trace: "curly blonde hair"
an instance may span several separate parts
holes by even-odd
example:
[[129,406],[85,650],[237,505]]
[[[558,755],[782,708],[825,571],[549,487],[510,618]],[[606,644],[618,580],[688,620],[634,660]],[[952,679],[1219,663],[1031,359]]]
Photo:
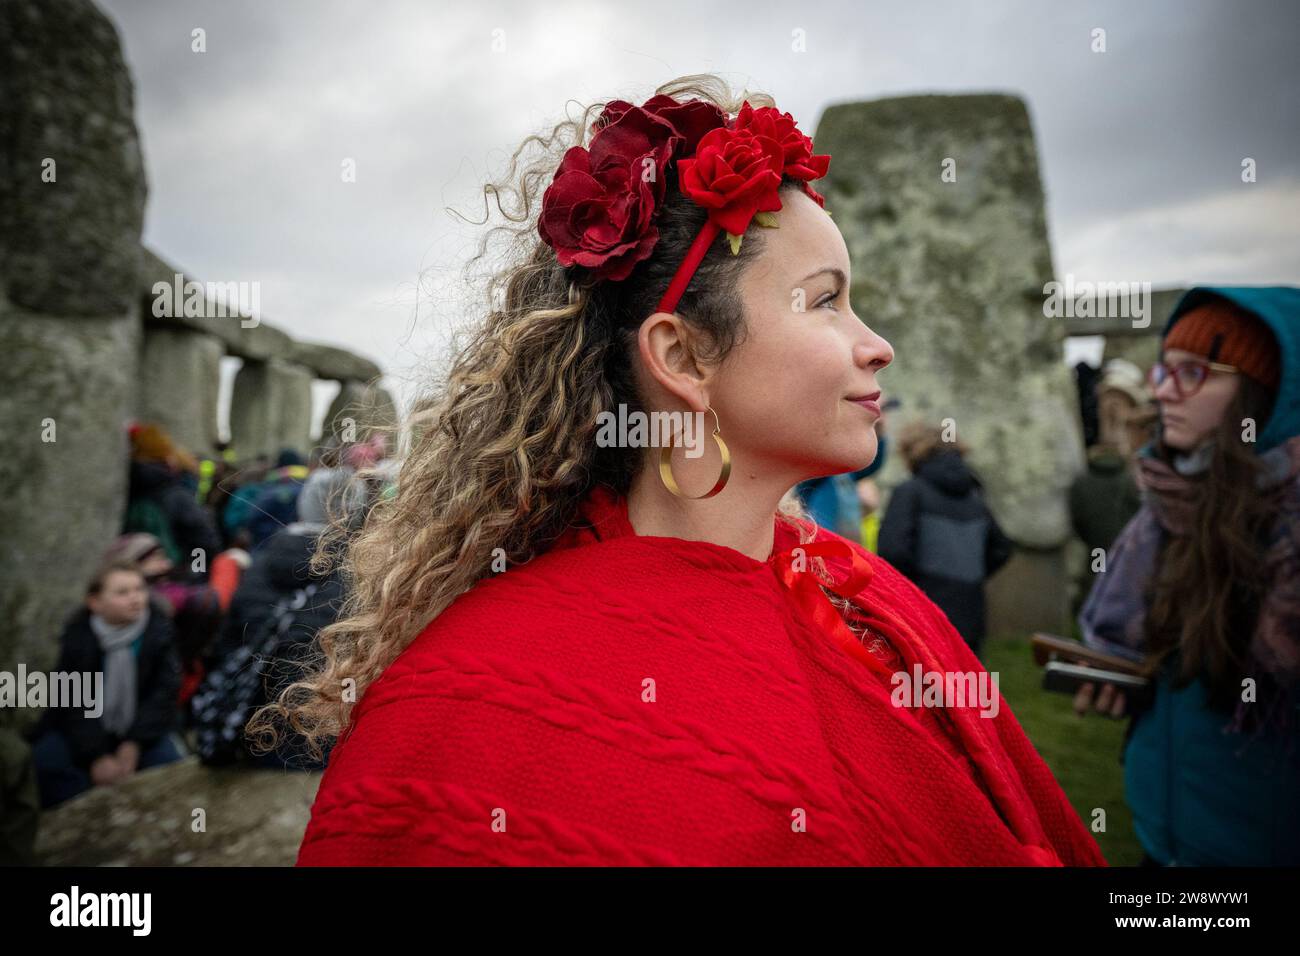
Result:
[[[519,565],[542,553],[569,526],[588,491],[600,482],[624,494],[644,462],[639,449],[598,447],[595,438],[599,413],[626,403],[629,409],[643,408],[635,387],[634,360],[637,327],[651,314],[707,215],[670,183],[656,221],[660,236],[652,254],[624,282],[594,282],[579,269],[565,270],[536,231],[541,195],[569,147],[589,144],[593,121],[605,104],[596,102],[544,135],[531,135],[515,150],[504,178],[483,187],[487,223],[494,205],[503,222],[487,230],[468,270],[500,239],[504,265],[486,279],[486,314],[455,358],[445,381],[418,403],[410,419],[411,444],[396,479],[396,493],[373,504],[359,530],[339,521],[321,538],[312,562],[317,573],[338,564],[348,593],[338,621],[320,631],[308,672],[260,710],[246,728],[257,750],[276,747],[285,725],[319,758],[323,742],[344,732],[353,706],[402,650],[455,599],[490,573],[494,556]],[[734,256],[725,241],[713,244],[675,310],[698,337],[701,363],[720,363],[744,336],[744,316],[736,289],[739,272],[763,249],[762,230],[754,229]],[[680,100],[701,98],[734,115],[746,99],[755,107],[775,104],[763,93],[736,95],[715,75],[692,75],[673,80],[656,90]],[[801,505],[787,496],[776,513],[788,518],[806,517]],[[782,189],[799,188],[795,180],[785,180]]]

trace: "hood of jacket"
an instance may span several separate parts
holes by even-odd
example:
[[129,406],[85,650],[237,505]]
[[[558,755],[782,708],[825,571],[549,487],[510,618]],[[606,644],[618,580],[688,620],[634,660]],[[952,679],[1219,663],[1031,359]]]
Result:
[[255,552],[256,558],[264,564],[267,579],[277,591],[286,592],[298,589],[320,579],[311,573],[309,562],[316,545],[316,535],[296,533],[287,529],[282,529],[266,539]]
[[974,475],[960,454],[954,450],[943,450],[928,458],[917,467],[915,475],[927,481],[949,496],[963,496],[976,486],[977,482]]

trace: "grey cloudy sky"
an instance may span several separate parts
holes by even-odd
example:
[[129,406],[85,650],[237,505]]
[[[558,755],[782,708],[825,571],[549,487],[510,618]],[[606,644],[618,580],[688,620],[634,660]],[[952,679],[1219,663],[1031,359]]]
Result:
[[[562,119],[566,100],[643,99],[665,80],[690,72],[720,72],[736,86],[767,91],[809,131],[829,104],[920,92],[1012,92],[1027,99],[1038,140],[1056,270],[1082,278],[1141,279],[1155,283],[1300,281],[1300,14],[1292,2],[1050,2],[655,2],[319,2],[99,0],[119,28],[136,82],[137,112],[150,184],[144,241],[203,281],[260,281],[262,315],[297,337],[343,344],[380,362],[397,392],[408,400],[443,343],[455,296],[439,293],[473,251],[477,233],[446,214],[447,205],[471,214],[482,205],[477,190],[523,138]],[[1258,162],[1258,182],[1242,184],[1240,163],[1248,155]],[[1107,32],[1105,54],[1092,53],[1090,33],[1099,26]],[[343,158],[356,159],[357,182],[340,181]],[[191,53],[191,30],[206,30],[206,53]],[[806,53],[791,50],[795,29],[806,31]]]

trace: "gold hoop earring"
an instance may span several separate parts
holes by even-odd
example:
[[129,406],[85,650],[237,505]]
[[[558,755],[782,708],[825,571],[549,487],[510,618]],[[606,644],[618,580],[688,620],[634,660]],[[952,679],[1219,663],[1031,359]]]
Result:
[[722,466],[718,479],[710,490],[701,495],[691,496],[683,493],[677,483],[671,471],[671,456],[673,449],[677,447],[675,437],[670,439],[670,443],[661,449],[659,464],[659,471],[662,482],[670,493],[680,498],[694,500],[710,498],[718,494],[728,482],[731,469],[731,459],[728,447],[720,435],[720,423],[716,412],[709,406],[708,411],[712,412],[715,419],[715,428],[712,435],[721,455]]

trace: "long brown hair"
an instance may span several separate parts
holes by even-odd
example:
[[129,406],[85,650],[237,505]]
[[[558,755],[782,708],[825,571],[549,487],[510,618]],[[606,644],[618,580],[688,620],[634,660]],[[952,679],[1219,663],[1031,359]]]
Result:
[[[395,494],[376,503],[357,534],[336,528],[323,536],[314,560],[318,568],[339,560],[348,595],[338,621],[320,631],[313,670],[256,714],[247,729],[257,750],[276,746],[285,722],[319,757],[321,742],[340,734],[361,695],[410,642],[458,596],[491,572],[495,558],[516,566],[541,553],[569,526],[588,491],[599,482],[625,494],[642,462],[640,449],[598,447],[595,438],[599,413],[625,403],[630,410],[642,408],[634,377],[636,329],[654,309],[707,215],[670,183],[657,222],[659,238],[652,254],[623,282],[593,282],[560,266],[552,249],[540,240],[536,226],[541,197],[567,148],[590,143],[591,123],[604,104],[597,102],[543,136],[529,136],[515,152],[503,180],[483,188],[505,222],[486,231],[471,269],[498,239],[505,264],[487,281],[485,316],[459,350],[445,382],[419,401],[410,422],[413,441],[398,474]],[[762,229],[747,232],[738,256],[723,242],[714,242],[675,310],[698,337],[701,364],[721,362],[744,335],[744,319],[737,286],[741,269],[763,249]],[[680,100],[698,98],[734,114],[746,98],[755,107],[775,104],[761,92],[736,96],[717,76],[697,75],[674,80],[657,89]],[[797,503],[785,502],[781,513],[803,514]]]
[[1272,405],[1272,393],[1243,374],[1238,391],[1212,435],[1213,451],[1202,479],[1192,482],[1191,512],[1194,518],[1186,534],[1167,536],[1150,585],[1146,623],[1150,673],[1159,671],[1173,652],[1180,652],[1175,686],[1184,686],[1199,676],[1206,681],[1210,706],[1227,711],[1240,697],[1241,681],[1246,675],[1246,657],[1266,586],[1263,544],[1278,508],[1277,489],[1260,489],[1256,483],[1262,467],[1251,443],[1243,441],[1243,421],[1251,418],[1262,431]]

